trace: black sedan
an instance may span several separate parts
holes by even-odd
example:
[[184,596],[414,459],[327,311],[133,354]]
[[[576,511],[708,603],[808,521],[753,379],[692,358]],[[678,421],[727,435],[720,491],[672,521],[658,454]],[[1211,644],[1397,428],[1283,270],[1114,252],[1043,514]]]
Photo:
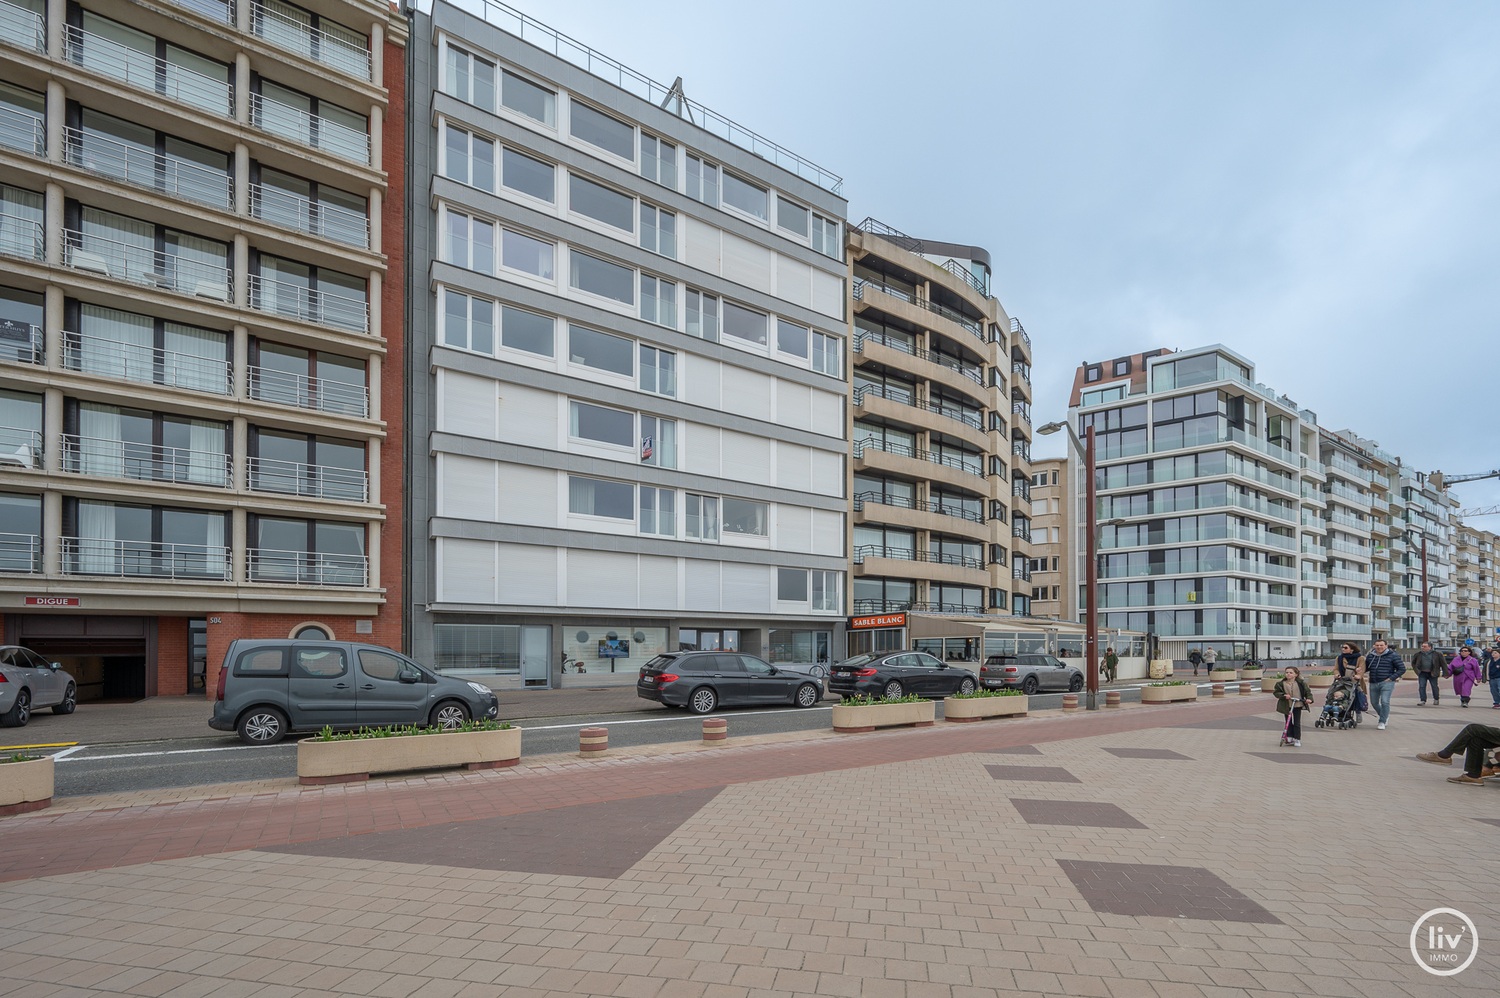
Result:
[[659,702],[669,707],[685,707],[698,714],[709,714],[718,706],[741,706],[771,704],[792,704],[803,708],[814,707],[822,698],[820,681],[809,674],[772,665],[754,656],[739,653],[690,651],[660,654],[641,667],[637,684],[638,697]]
[[914,651],[899,651],[876,655],[866,654],[852,657],[832,666],[828,684],[829,692],[845,697],[859,695],[890,699],[911,695],[938,698],[957,693],[972,693],[978,688],[977,676],[969,669],[949,665],[928,654]]

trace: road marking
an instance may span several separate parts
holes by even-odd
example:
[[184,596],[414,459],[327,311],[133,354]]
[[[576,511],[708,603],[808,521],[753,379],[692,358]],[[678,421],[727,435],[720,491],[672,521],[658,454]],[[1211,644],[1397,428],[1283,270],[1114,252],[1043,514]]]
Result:
[[53,756],[56,761],[97,761],[117,759],[168,756],[186,754],[261,749],[269,746],[227,746],[221,747],[181,750],[171,750],[152,752],[127,753],[100,755],[82,758],[71,758],[63,759],[59,756]]
[[57,748],[77,745],[79,743],[73,742],[67,742],[63,743],[43,743],[0,746],[0,751],[23,750],[45,748]]
[[[613,725],[673,722],[696,718],[700,720],[706,715],[695,715],[689,714],[664,717],[638,719],[594,721],[577,724],[567,724],[540,726],[516,725],[524,730],[538,731],[551,730],[563,730],[590,727],[606,727]],[[789,708],[767,711],[758,711],[753,715],[744,715],[757,717],[781,713],[807,713],[813,710],[831,710],[832,705],[809,708]],[[732,715],[717,715],[727,717]]]
[[81,751],[89,746],[75,744],[74,747],[67,748],[62,751],[53,754],[52,759],[56,762],[64,759],[76,752]]

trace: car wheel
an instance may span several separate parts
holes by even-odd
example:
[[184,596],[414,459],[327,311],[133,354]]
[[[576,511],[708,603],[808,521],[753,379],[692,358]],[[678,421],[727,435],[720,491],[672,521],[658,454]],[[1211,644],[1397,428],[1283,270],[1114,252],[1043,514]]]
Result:
[[884,698],[888,700],[899,699],[905,695],[904,688],[900,682],[895,680],[890,680],[885,686],[882,694]]
[[820,698],[820,692],[814,683],[805,683],[797,688],[795,699],[797,706],[804,708],[810,708],[816,705]]
[[10,710],[0,717],[0,726],[11,727],[21,727],[26,725],[29,720],[31,699],[29,691],[23,688],[17,692],[15,700]]
[[1021,685],[1022,692],[1029,696],[1034,695],[1039,691],[1039,681],[1034,675],[1025,677]]
[[960,683],[956,692],[962,695],[966,695],[974,693],[976,689],[976,684],[972,679],[964,678]]
[[71,682],[67,688],[63,700],[52,708],[53,714],[64,715],[73,713],[76,708],[76,687]]
[[712,713],[718,703],[717,693],[710,687],[705,686],[695,689],[691,694],[688,705],[690,710],[695,714],[706,715]]
[[429,726],[453,731],[470,720],[470,713],[466,706],[456,701],[446,701],[435,707],[429,718]]
[[1069,687],[1069,691],[1076,693],[1080,691],[1084,688],[1085,681],[1082,674],[1074,673],[1070,680]]
[[238,735],[242,742],[253,745],[270,745],[281,741],[287,732],[287,722],[285,717],[279,710],[269,707],[259,707],[251,710],[242,716],[237,726]]

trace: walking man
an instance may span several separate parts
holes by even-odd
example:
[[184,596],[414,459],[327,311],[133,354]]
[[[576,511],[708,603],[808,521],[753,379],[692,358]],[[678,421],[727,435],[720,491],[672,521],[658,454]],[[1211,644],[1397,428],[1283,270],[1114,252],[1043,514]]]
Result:
[[1423,642],[1418,653],[1413,658],[1412,667],[1417,676],[1419,684],[1419,705],[1427,705],[1427,691],[1430,683],[1434,707],[1438,705],[1439,699],[1438,679],[1446,672],[1446,663],[1442,655],[1435,652],[1430,642]]
[[1115,681],[1119,662],[1119,658],[1112,646],[1107,648],[1103,663],[1107,682],[1112,683]]
[[1201,652],[1195,647],[1189,652],[1188,659],[1193,668],[1193,673],[1196,678],[1198,671],[1203,659]]
[[1478,724],[1467,724],[1447,746],[1434,753],[1418,753],[1417,758],[1423,761],[1441,765],[1449,765],[1455,752],[1463,752],[1465,757],[1465,771],[1462,775],[1449,778],[1449,782],[1464,785],[1484,785],[1483,775],[1486,751],[1500,746],[1500,728]]
[[1378,718],[1377,729],[1386,730],[1389,718],[1391,697],[1397,682],[1406,670],[1405,664],[1398,652],[1389,647],[1385,639],[1377,639],[1365,660],[1366,672]]

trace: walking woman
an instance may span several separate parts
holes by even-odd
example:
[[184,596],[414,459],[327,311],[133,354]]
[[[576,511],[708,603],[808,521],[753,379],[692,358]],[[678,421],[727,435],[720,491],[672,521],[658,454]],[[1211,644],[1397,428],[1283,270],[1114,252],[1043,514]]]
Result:
[[1449,667],[1453,680],[1455,694],[1459,696],[1462,707],[1468,707],[1474,685],[1479,682],[1482,671],[1482,666],[1479,660],[1466,645],[1450,662]]
[[1273,692],[1277,699],[1277,711],[1288,719],[1284,727],[1284,743],[1300,748],[1301,718],[1303,707],[1311,707],[1313,701],[1310,689],[1300,674],[1300,670],[1294,666],[1288,666],[1285,670],[1283,678],[1274,685]]
[[1356,684],[1356,712],[1363,714],[1369,707],[1368,684],[1365,674],[1365,662],[1358,644],[1346,641],[1341,646],[1341,651],[1335,662],[1337,674],[1340,678],[1352,678]]

